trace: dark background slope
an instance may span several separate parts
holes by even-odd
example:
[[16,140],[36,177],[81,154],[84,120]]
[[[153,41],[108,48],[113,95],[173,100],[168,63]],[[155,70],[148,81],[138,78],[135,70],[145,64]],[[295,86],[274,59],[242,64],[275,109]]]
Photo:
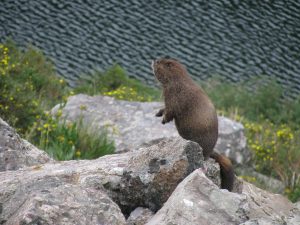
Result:
[[186,1],[160,0],[147,1],[131,0],[109,0],[105,1],[89,0],[74,0],[70,1],[50,0],[0,0],[0,41],[4,41],[9,37],[16,41],[21,47],[29,43],[40,48],[54,61],[58,72],[72,84],[81,76],[96,69],[104,70],[114,63],[118,63],[125,68],[129,75],[133,76],[150,84],[154,84],[154,79],[151,73],[150,62],[153,58],[168,56],[180,59],[187,66],[189,71],[195,78],[204,79],[213,75],[221,75],[232,81],[244,80],[250,77],[261,75],[267,75],[274,78],[285,86],[287,94],[291,96],[297,96],[300,92],[300,1],[225,1],[202,1],[190,0]]

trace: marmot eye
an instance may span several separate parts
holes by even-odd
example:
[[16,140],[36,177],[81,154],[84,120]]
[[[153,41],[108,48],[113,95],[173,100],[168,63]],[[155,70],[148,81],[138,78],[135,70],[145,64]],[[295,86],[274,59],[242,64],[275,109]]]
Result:
[[172,63],[171,62],[167,62],[166,65],[167,67],[171,68],[172,67]]

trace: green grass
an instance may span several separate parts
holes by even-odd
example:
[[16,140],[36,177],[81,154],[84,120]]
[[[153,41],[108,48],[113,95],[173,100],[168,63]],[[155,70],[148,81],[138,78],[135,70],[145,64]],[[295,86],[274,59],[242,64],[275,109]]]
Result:
[[[201,84],[211,98],[219,111],[219,113],[241,122],[244,126],[247,139],[248,148],[253,152],[253,164],[258,172],[278,179],[282,181],[286,188],[285,193],[294,201],[300,199],[300,131],[300,103],[299,99],[291,100],[284,98],[282,88],[274,81],[267,81],[262,76],[260,79],[252,80],[243,83],[235,84],[225,82],[219,79],[213,79]],[[248,89],[252,86],[257,88],[254,92]]]
[[30,137],[40,144],[37,145],[44,150],[53,158],[57,160],[91,159],[94,159],[107,154],[111,154],[115,151],[114,142],[109,139],[106,131],[103,128],[102,132],[93,132],[88,128],[88,124],[83,124],[82,120],[75,122],[67,122],[60,119],[61,111],[59,110],[57,115],[54,117],[50,115],[45,115],[46,120],[38,120],[34,129],[34,136]]
[[[239,113],[244,117],[251,121],[262,121],[267,120],[276,124],[289,124],[294,129],[300,129],[300,98],[293,100],[289,100],[283,97],[283,90],[280,85],[268,78],[262,76],[258,78],[246,81],[242,83],[237,83],[233,84],[217,78],[214,78],[203,83],[201,85],[206,91],[211,98],[218,109],[228,112],[232,112],[238,109]],[[249,86],[256,89],[254,92],[249,90]]]
[[95,72],[90,80],[82,80],[79,84],[75,89],[75,93],[85,93],[91,95],[98,95],[98,94],[111,96],[121,100],[135,101],[139,101],[143,102],[148,101],[155,101],[160,99],[161,93],[158,89],[149,87],[137,80],[129,78],[124,70],[118,65],[114,65],[105,72]]

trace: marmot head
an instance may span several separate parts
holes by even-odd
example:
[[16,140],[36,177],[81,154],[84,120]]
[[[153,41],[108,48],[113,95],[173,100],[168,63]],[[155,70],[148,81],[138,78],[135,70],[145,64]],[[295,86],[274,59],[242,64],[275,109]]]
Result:
[[174,59],[169,59],[161,58],[163,59],[154,60],[152,61],[152,65],[153,73],[160,83],[165,84],[169,83],[170,82],[174,82],[187,74],[186,68],[178,61]]

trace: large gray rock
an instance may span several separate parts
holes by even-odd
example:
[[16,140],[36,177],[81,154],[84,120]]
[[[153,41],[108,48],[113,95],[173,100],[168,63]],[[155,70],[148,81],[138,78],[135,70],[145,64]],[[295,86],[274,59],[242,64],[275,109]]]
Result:
[[[201,148],[197,143],[185,140],[179,137],[173,139],[163,140],[158,143],[151,146],[121,154],[122,158],[126,155],[130,158],[123,170],[121,179],[118,184],[110,181],[103,184],[104,187],[109,190],[110,195],[115,202],[121,207],[123,213],[127,215],[131,212],[138,206],[144,206],[150,209],[154,212],[161,208],[164,203],[176,187],[178,183],[182,181],[185,177],[197,168],[204,168],[205,173],[216,185],[220,185],[220,173],[218,164],[212,160],[204,161]],[[238,181],[234,191],[238,191],[241,185]]]
[[0,171],[12,170],[16,170],[23,167],[36,165],[48,162],[52,160],[44,151],[39,150],[34,146],[25,140],[21,139],[19,135],[15,132],[16,131],[12,128],[5,122],[0,118]]
[[215,149],[221,153],[225,154],[228,157],[235,163],[242,165],[244,165],[250,161],[251,157],[251,153],[247,147],[246,148],[247,143],[246,138],[244,134],[244,128],[242,124],[238,122],[232,120],[228,118],[219,116],[218,118],[219,124],[219,135],[218,140],[216,144]]
[[[241,190],[241,194],[233,193],[219,189],[219,175],[218,164],[214,163],[212,159],[204,162],[201,147],[196,143],[178,137],[164,140],[150,146],[133,150],[120,154],[109,155],[93,160],[85,160],[58,162],[51,161],[41,164],[25,165],[20,169],[0,172],[0,224],[8,225],[21,224],[47,224],[51,225],[86,224],[119,225],[145,223],[162,225],[179,224],[242,224],[246,225],[267,224],[300,224],[299,206],[290,202],[280,195],[271,194],[246,183],[242,186],[237,182],[236,191]],[[31,147],[31,154],[20,154],[18,158],[24,157],[28,161],[38,162],[40,150]],[[20,140],[15,145],[9,144],[11,151],[24,151],[18,146],[24,141]],[[18,139],[14,131],[8,135],[13,141]],[[148,209],[138,210],[140,206],[147,208],[156,213],[151,219],[152,214]],[[7,142],[2,140],[0,147],[7,147]],[[11,129],[6,123],[1,129],[7,130]],[[130,216],[127,221],[125,221],[125,216]]]
[[[77,121],[81,118],[87,124],[97,131],[101,131],[104,127],[110,131],[111,138],[115,141],[117,152],[121,152],[136,148],[138,146],[153,144],[164,138],[174,138],[179,136],[175,126],[173,122],[163,125],[160,118],[155,117],[156,112],[163,107],[163,103],[157,102],[146,102],[148,103],[136,102],[120,101],[107,96],[89,96],[81,94],[70,97],[62,110],[65,118],[72,121]],[[246,140],[243,132],[244,128],[241,124],[224,117],[219,117],[219,138],[215,149],[231,158],[235,163],[244,164],[250,160],[250,153],[246,147]],[[58,105],[52,111],[54,114],[61,107]]]
[[[31,184],[30,188],[28,187],[29,183],[25,182],[26,187],[20,185],[11,199],[10,204],[4,204],[3,209],[3,216],[0,220],[1,225],[3,222],[7,225],[24,224],[38,224],[61,225],[59,224],[69,225],[78,224],[76,225],[99,224],[125,225],[125,218],[117,204],[110,199],[105,192],[94,188],[95,187],[83,187],[78,184],[67,183],[60,186],[54,177],[47,179],[43,178],[38,184]],[[20,189],[23,187],[28,191],[27,193]],[[8,217],[3,217],[8,214],[12,214]],[[43,184],[40,182],[46,182]]]
[[245,183],[242,194],[232,193],[225,190],[221,190],[214,185],[204,174],[201,170],[196,170],[179,184],[168,200],[160,210],[148,221],[147,225],[188,225],[225,225],[230,224],[259,225],[267,224],[269,225],[300,224],[300,211],[290,202],[282,196],[269,193],[257,188],[251,184]]
[[[123,214],[128,215],[139,206],[144,206],[154,211],[159,210],[179,183],[190,173],[204,164],[202,150],[198,144],[178,137],[159,142],[158,144],[121,154],[108,155],[95,160],[86,160],[57,162],[51,161],[47,163],[24,168],[14,171],[8,171],[0,172],[0,224],[109,224],[126,224]],[[219,173],[217,164],[212,161],[206,162],[207,172],[219,184]],[[18,145],[10,146],[14,152],[23,151]],[[9,136],[13,139],[18,138],[14,132]],[[37,154],[31,154],[32,160],[40,156]],[[41,151],[34,148],[30,150],[39,152]],[[26,154],[19,157],[29,158]]]

